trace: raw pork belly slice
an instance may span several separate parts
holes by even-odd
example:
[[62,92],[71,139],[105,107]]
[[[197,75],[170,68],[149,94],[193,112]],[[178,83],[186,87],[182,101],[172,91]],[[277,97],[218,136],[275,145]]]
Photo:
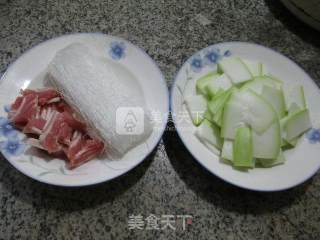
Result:
[[[27,89],[21,92],[21,96],[19,96],[11,106],[11,109],[8,115],[13,124],[22,129],[24,133],[33,134],[33,138],[28,138],[27,143],[33,146],[54,154],[65,153],[68,159],[68,168],[74,168],[100,155],[105,149],[103,142],[98,139],[93,138],[88,135],[86,125],[72,109],[72,108],[65,103],[62,96],[54,89],[45,88],[47,89],[35,90]],[[75,146],[75,136],[79,136],[81,140],[79,144]]]
[[[118,64],[96,56],[92,55],[88,48],[84,44],[76,43],[68,46],[57,53],[49,66],[47,75],[48,83],[56,89],[62,94],[65,101],[83,117],[89,128],[89,132],[90,136],[97,136],[102,139],[108,148],[108,156],[112,158],[120,158],[128,151],[146,140],[150,135],[152,131],[152,125],[142,96],[142,92],[136,79],[128,77],[124,79],[125,74],[119,72]],[[136,135],[125,135],[117,134],[116,129],[116,110],[122,107],[141,107],[144,111],[144,130],[142,134]]]
[[25,96],[29,95],[33,95],[38,97],[38,102],[40,106],[60,101],[60,97],[58,92],[55,90],[51,88],[46,88],[48,89],[34,90],[27,89],[23,91],[22,90],[22,95]]
[[103,149],[103,144],[102,142],[95,139],[91,139],[87,136],[78,131],[75,131],[72,137],[72,140],[69,148],[65,150],[65,152],[69,160],[70,160],[69,164],[69,168],[74,168],[83,163],[87,161],[96,155],[97,152],[101,153]]
[[38,97],[35,95],[30,94],[23,97],[22,98],[18,97],[11,107],[11,110],[8,115],[9,119],[13,122],[18,126],[26,124],[26,123],[36,115],[39,109],[38,106]]

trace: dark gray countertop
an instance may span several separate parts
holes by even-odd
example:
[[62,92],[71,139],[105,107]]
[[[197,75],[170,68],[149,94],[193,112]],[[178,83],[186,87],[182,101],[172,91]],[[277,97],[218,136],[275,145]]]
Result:
[[[260,193],[243,190],[232,186],[211,175],[193,159],[174,132],[166,132],[157,148],[148,159],[128,174],[110,182],[91,187],[79,189],[68,189],[49,186],[34,181],[18,172],[2,157],[0,163],[0,239],[305,239],[320,239],[320,177],[319,173],[306,183],[288,191],[273,193]],[[254,42],[273,48],[294,60],[311,75],[316,82],[320,85],[320,34],[297,20],[276,0],[268,0],[166,1],[162,0],[148,1],[59,1],[0,0],[0,71],[4,72],[7,66],[16,59],[26,50],[45,40],[67,33],[80,32],[101,32],[123,37],[146,50],[159,65],[166,77],[169,87],[175,74],[184,61],[193,53],[213,43],[236,40]],[[140,215],[146,217],[153,213],[159,217],[166,214],[173,215],[188,214],[193,216],[193,221],[184,232],[181,227],[176,230],[128,230],[129,215]],[[198,22],[198,13],[210,20],[208,25]]]

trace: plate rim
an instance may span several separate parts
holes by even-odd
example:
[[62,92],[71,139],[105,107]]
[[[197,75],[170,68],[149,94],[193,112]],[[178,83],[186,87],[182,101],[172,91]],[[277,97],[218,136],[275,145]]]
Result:
[[311,174],[294,184],[289,186],[271,189],[262,189],[258,188],[235,183],[219,176],[215,173],[209,168],[208,168],[192,153],[181,134],[179,128],[178,130],[176,121],[175,114],[173,114],[173,93],[175,89],[180,72],[184,69],[185,66],[189,61],[194,56],[200,52],[216,47],[226,44],[238,44],[251,45],[251,46],[263,48],[272,52],[277,55],[279,55],[287,59],[290,63],[294,65],[298,68],[305,74],[309,76],[315,86],[319,89],[318,85],[315,82],[303,68],[301,67],[289,57],[273,49],[253,42],[233,41],[229,41],[225,42],[219,42],[210,45],[195,52],[187,58],[185,62],[181,66],[175,75],[172,83],[170,87],[170,97],[169,101],[170,105],[170,111],[175,128],[178,135],[184,146],[190,154],[204,169],[212,174],[216,177],[232,185],[243,189],[260,192],[275,192],[284,191],[295,187],[305,182],[314,176],[319,170],[320,166],[311,173]]
[[158,145],[161,140],[167,125],[168,117],[170,109],[170,98],[169,89],[165,78],[160,68],[154,59],[150,56],[149,56],[145,50],[129,41],[121,37],[116,36],[99,32],[83,32],[79,33],[63,34],[43,41],[33,46],[25,51],[20,55],[12,62],[8,66],[0,78],[0,87],[4,80],[8,72],[22,56],[26,55],[35,48],[42,46],[49,42],[53,41],[60,38],[84,35],[93,35],[117,39],[129,45],[134,48],[140,52],[153,64],[161,79],[161,82],[165,90],[166,108],[164,115],[164,120],[160,129],[157,128],[157,132],[159,132],[159,136],[155,138],[154,144],[151,146],[149,146],[149,149],[139,161],[123,171],[121,171],[110,178],[103,180],[93,181],[89,183],[83,183],[79,184],[75,183],[70,184],[66,183],[54,183],[47,180],[32,175],[27,171],[21,168],[13,161],[9,160],[5,155],[0,152],[4,159],[5,159],[17,170],[24,175],[32,179],[42,183],[60,187],[64,187],[73,188],[91,186],[108,182],[128,173],[139,165],[146,160]]

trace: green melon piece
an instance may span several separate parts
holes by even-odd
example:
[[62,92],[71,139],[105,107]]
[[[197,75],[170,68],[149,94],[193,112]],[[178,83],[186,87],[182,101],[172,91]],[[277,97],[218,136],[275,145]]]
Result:
[[285,95],[286,106],[289,112],[294,113],[292,112],[296,111],[298,107],[301,110],[308,107],[307,106],[303,86],[299,85],[292,87],[290,91]]
[[226,74],[223,74],[217,78],[215,78],[209,82],[206,86],[206,91],[207,93],[211,98],[215,96],[219,91],[219,90],[223,90],[223,91],[227,90],[232,87],[232,83],[230,79],[228,78]]
[[210,72],[205,75],[199,78],[196,82],[196,90],[198,94],[201,94],[205,96],[207,94],[206,90],[206,86],[214,79],[219,77],[221,75],[216,72]]
[[221,94],[217,97],[208,102],[208,107],[209,111],[213,114],[216,114],[219,110],[219,109],[223,108],[223,107],[228,100],[232,92],[232,89],[229,89]]
[[281,88],[281,85],[273,79],[266,76],[261,76],[263,77],[257,77],[250,81],[244,84],[241,88],[243,90],[251,89],[253,91],[259,95],[262,93],[262,90],[264,86],[267,86],[279,89]]
[[283,126],[285,131],[286,137],[285,135],[286,140],[290,141],[302,134],[312,127],[308,109],[303,109],[303,110],[296,112],[293,114],[288,116],[288,117]]
[[237,128],[247,124],[253,128],[257,133],[261,133],[268,129],[271,125],[277,118],[277,115],[270,104],[261,97],[256,94],[250,90],[246,90],[244,91],[234,91],[229,100],[225,105],[223,113],[222,125],[222,129],[221,131],[222,137],[229,139],[234,139],[236,130]]
[[251,74],[253,77],[257,77],[261,75],[261,73],[262,63],[248,60],[246,59],[242,59],[242,60],[249,70]]
[[196,95],[194,96],[190,96],[186,97],[184,103],[185,101],[186,107],[187,109],[194,125],[198,126],[202,121],[204,117],[204,113],[206,112],[207,108],[207,103],[205,98],[201,95]]
[[281,139],[280,124],[278,120],[277,120],[264,132],[259,134],[254,131],[252,131],[253,144],[253,157],[257,158],[272,159],[276,159],[279,153],[281,145]]
[[283,153],[284,152],[280,150],[279,154],[278,154],[277,158],[273,159],[258,159],[256,160],[260,163],[262,167],[273,167],[273,166],[282,164],[286,161],[285,157]]
[[250,168],[254,167],[253,155],[252,138],[251,129],[248,127],[241,127],[237,129],[235,138],[233,146],[233,160],[234,166],[239,167],[243,167]]
[[279,118],[283,118],[285,116],[286,112],[286,108],[284,96],[282,89],[278,89],[271,87],[267,85],[264,85],[262,89],[262,93],[261,95],[265,100],[269,102],[277,113]]
[[223,58],[218,64],[219,71],[225,73],[231,80],[233,84],[237,84],[245,82],[251,80],[253,76],[251,74],[249,70],[239,57],[226,57],[228,58]]
[[207,142],[219,149],[221,149],[222,145],[222,140],[220,136],[220,130],[216,125],[205,119],[204,119],[202,123],[198,126],[195,132],[195,134],[199,139],[202,142]]
[[224,159],[231,161],[233,161],[233,141],[225,140],[224,141],[222,149],[221,156]]

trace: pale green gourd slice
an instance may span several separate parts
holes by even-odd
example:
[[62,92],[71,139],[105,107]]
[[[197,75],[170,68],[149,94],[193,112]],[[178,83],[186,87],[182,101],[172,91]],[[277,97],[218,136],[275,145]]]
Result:
[[277,118],[277,115],[269,103],[249,89],[244,91],[234,91],[229,100],[225,105],[224,110],[222,124],[221,136],[228,139],[234,139],[236,130],[237,128],[246,124],[250,125],[256,133],[261,133],[268,129],[271,125]]
[[312,127],[310,119],[309,112],[307,109],[303,109],[303,110],[296,112],[293,114],[288,116],[287,120],[285,122],[283,127],[285,131],[285,140],[286,138],[289,142],[290,141],[302,134]]
[[204,114],[204,119],[206,119],[211,122],[213,122],[213,116],[210,112],[209,110],[206,110]]
[[201,142],[207,142],[215,146],[216,148],[221,149],[222,145],[222,140],[220,136],[220,130],[217,126],[213,124],[209,121],[205,119],[204,119],[202,123],[198,126],[195,132],[195,136],[197,136]]
[[219,73],[220,72],[222,72],[226,74],[231,80],[233,84],[237,84],[245,82],[251,80],[253,76],[252,76],[250,72],[246,66],[239,57],[226,57],[228,58],[223,58],[218,64]]
[[262,63],[260,66],[260,76],[263,76],[268,74],[268,70],[266,65]]
[[282,89],[278,89],[271,87],[267,85],[264,85],[262,89],[262,93],[261,95],[265,100],[269,102],[277,113],[279,118],[283,118],[285,116],[286,112],[286,108],[284,96]]
[[223,108],[221,108],[213,117],[213,121],[217,126],[221,127],[222,123],[223,113]]
[[280,150],[278,155],[276,159],[257,159],[257,160],[261,165],[263,167],[274,167],[272,166],[283,164],[286,160],[282,150]]
[[219,77],[221,75],[216,72],[210,72],[205,75],[199,78],[196,82],[196,92],[205,96],[207,94],[206,89],[207,84],[208,84],[214,79]]
[[280,150],[281,144],[281,139],[280,124],[278,120],[277,120],[264,132],[259,134],[254,131],[252,131],[253,146],[253,156],[256,158],[273,159],[277,158],[278,155]]
[[253,153],[252,138],[251,129],[248,127],[241,127],[237,129],[235,139],[233,145],[233,160],[234,166],[239,167],[243,167],[250,168],[254,167]]
[[293,102],[293,104],[292,102],[288,110],[288,114],[290,115],[294,114],[294,113],[299,111],[303,109],[303,108],[300,107],[297,103]]
[[242,86],[241,90],[246,90],[250,89],[259,95],[262,93],[262,90],[264,86],[267,86],[279,89],[281,86],[281,84],[280,84],[271,78],[267,77],[268,76],[265,76],[261,77],[257,77],[250,81],[246,83]]
[[291,113],[295,111],[292,111],[292,108],[296,108],[297,105],[300,109],[301,110],[307,107],[306,101],[304,93],[304,89],[303,86],[299,85],[295,85],[297,86],[292,87],[285,96],[286,106],[289,111],[289,113],[291,108]]
[[213,78],[206,86],[206,91],[207,93],[211,98],[215,96],[220,89],[225,90],[223,91],[227,90],[232,87],[232,83],[231,81],[226,74],[223,74],[217,78]]
[[230,96],[232,92],[232,91],[231,87],[230,89],[221,94],[220,95],[219,97],[215,97],[215,98],[208,102],[208,107],[209,111],[213,114],[216,114],[219,110],[220,109],[224,106]]
[[298,141],[300,138],[300,136],[299,136],[295,138],[294,139],[289,141],[285,139],[282,139],[282,143],[281,147],[286,148],[291,148],[296,146],[298,142]]
[[242,59],[242,60],[249,70],[252,76],[255,77],[261,76],[261,73],[262,63],[248,60],[246,59]]
[[194,125],[198,126],[202,121],[204,117],[204,114],[207,109],[207,103],[205,99],[202,95],[197,95],[193,96],[190,96],[186,97],[184,101],[186,105],[186,107],[188,111]]
[[219,149],[210,143],[206,141],[205,141],[203,142],[202,142],[208,149],[216,155],[219,156],[221,152]]
[[221,153],[221,157],[224,159],[231,161],[233,161],[233,141],[228,140],[224,140],[224,141]]
[[269,78],[275,82],[273,83],[276,83],[279,87],[283,85],[283,81],[278,78],[277,77],[273,75],[268,73],[269,74],[267,74],[263,76]]

